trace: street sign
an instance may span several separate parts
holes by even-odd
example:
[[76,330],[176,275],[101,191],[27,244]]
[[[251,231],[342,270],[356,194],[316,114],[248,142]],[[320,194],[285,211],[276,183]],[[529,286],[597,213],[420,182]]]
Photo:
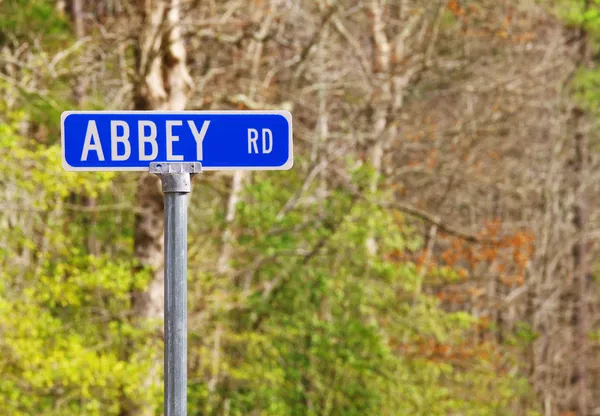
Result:
[[203,171],[218,170],[288,170],[293,166],[292,118],[289,111],[89,111],[67,111],[62,114],[61,121],[63,167],[70,171],[148,171],[151,162],[185,163],[190,162],[200,162]]
[[62,114],[61,123],[63,166],[68,171],[147,171],[161,178],[164,197],[164,236],[165,322],[164,401],[165,415],[183,416],[187,413],[187,209],[192,177],[204,170],[288,170],[293,166],[292,117],[288,111],[184,111],[180,112],[126,111],[67,111]]

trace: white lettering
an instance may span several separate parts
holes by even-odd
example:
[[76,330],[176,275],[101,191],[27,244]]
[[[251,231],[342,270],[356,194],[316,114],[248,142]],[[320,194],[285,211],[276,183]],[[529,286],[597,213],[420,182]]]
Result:
[[98,160],[103,161],[105,160],[102,148],[96,123],[94,120],[90,120],[87,127],[85,139],[81,157],[81,161],[87,161],[89,151],[94,150],[97,154]]
[[[270,129],[263,128],[262,131],[262,146],[263,154],[267,154],[271,152],[272,150],[273,144],[272,133]],[[268,149],[266,144],[267,142],[267,137],[268,139]]]
[[167,120],[166,123],[167,145],[167,160],[178,160],[180,161],[184,159],[183,155],[173,155],[173,142],[179,141],[179,136],[174,135],[172,130],[174,126],[182,126],[182,120]]
[[[122,161],[126,160],[130,157],[131,153],[131,146],[129,142],[129,125],[123,121],[111,120],[111,156],[113,161]],[[118,146],[119,142],[123,144],[125,150],[121,156],[118,151]],[[118,127],[123,127],[123,134],[121,135],[118,134]]]
[[[157,131],[155,123],[151,121],[142,120],[138,121],[138,126],[139,160],[150,161],[156,159],[158,152],[158,145],[156,139],[157,135]],[[147,143],[149,143],[151,147],[151,152],[149,155],[145,153]],[[145,128],[149,126],[150,130],[149,135],[145,135]]]
[[248,129],[248,153],[252,155],[253,151],[254,148],[254,153],[258,153],[258,147],[256,141],[257,143],[258,137],[258,131],[255,129]]
[[209,120],[204,121],[201,128],[199,133],[195,124],[192,120],[188,120],[188,124],[191,130],[197,144],[197,160],[203,160],[203,149],[202,144],[208,129],[210,122]]

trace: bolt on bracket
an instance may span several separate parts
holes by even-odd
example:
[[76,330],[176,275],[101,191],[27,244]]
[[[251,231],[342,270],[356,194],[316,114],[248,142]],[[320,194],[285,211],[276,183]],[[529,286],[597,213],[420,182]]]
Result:
[[200,162],[151,162],[149,168],[149,173],[158,175],[161,179],[162,183],[162,191],[165,193],[187,193],[191,192],[191,180],[193,176],[202,172],[202,166]]

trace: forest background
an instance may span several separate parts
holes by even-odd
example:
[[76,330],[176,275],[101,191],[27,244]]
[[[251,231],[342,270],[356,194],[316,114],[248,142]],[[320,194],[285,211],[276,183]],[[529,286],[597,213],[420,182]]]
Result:
[[600,247],[600,125],[600,0],[0,0],[0,413],[4,415],[58,415],[148,416],[162,413],[163,205],[158,180],[153,175],[129,173],[67,173],[61,168],[60,113],[73,109],[145,110],[286,109],[294,115],[295,166],[288,172],[207,172],[194,179],[189,222],[189,415],[600,415],[600,295],[597,291]]

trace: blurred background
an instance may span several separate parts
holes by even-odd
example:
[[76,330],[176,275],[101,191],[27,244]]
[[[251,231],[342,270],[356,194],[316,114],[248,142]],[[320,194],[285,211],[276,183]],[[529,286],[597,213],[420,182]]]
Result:
[[195,177],[189,212],[189,415],[512,415],[577,416],[600,415],[600,295],[597,290],[600,219],[599,197],[600,1],[587,0],[0,0],[0,409],[0,415],[62,415],[147,416],[162,414],[163,198],[157,177],[135,173],[67,173],[61,167],[60,112],[78,109],[194,110],[285,109],[293,113],[295,166],[286,172],[210,172]]

